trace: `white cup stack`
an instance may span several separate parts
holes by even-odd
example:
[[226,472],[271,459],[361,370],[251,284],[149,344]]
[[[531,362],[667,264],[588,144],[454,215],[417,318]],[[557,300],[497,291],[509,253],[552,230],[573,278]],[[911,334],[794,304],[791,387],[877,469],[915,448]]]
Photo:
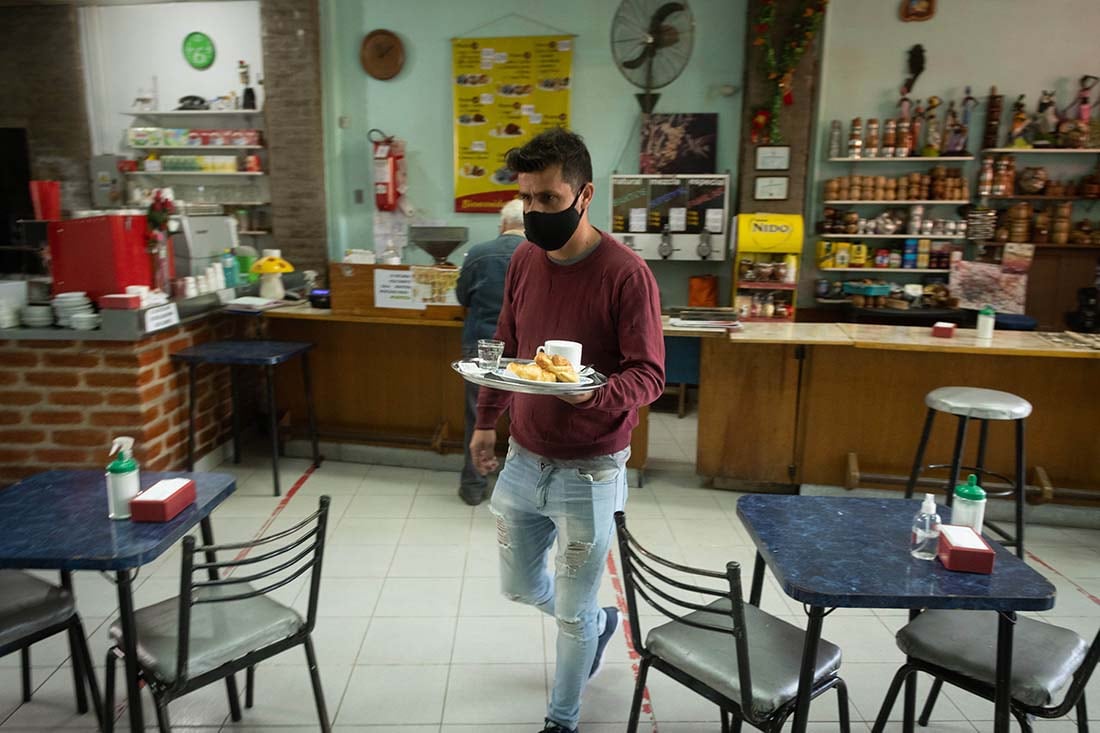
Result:
[[53,325],[54,321],[54,313],[50,306],[46,305],[28,305],[21,309],[21,320],[24,326],[32,328],[45,328]]
[[19,324],[19,316],[17,311],[13,304],[7,300],[0,300],[0,329],[16,328]]

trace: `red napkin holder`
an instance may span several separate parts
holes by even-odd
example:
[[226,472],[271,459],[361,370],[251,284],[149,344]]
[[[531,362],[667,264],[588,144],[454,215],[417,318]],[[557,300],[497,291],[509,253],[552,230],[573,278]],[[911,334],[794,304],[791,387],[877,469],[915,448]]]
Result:
[[942,525],[937,555],[940,561],[948,570],[983,574],[991,574],[994,568],[995,552],[982,537],[969,526]]
[[130,501],[131,520],[137,522],[166,522],[171,520],[197,499],[194,480],[182,478],[162,480],[140,493]]
[[141,305],[141,296],[136,294],[109,294],[99,298],[98,303],[101,309],[110,309],[133,310],[140,309]]
[[936,322],[932,328],[932,337],[951,338],[954,336],[957,324],[945,322]]

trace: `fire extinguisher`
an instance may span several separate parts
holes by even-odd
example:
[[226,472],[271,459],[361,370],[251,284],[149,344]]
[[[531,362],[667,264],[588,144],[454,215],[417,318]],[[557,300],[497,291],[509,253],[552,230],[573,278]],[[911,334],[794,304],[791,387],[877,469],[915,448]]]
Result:
[[373,145],[374,186],[376,207],[380,211],[390,212],[397,210],[399,198],[404,190],[404,142],[377,129],[371,129],[367,135]]

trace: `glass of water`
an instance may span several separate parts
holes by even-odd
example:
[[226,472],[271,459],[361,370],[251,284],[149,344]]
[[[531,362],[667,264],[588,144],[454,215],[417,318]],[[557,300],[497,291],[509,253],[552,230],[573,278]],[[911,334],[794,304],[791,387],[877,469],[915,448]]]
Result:
[[478,356],[479,366],[484,369],[491,370],[495,370],[499,367],[499,363],[503,353],[504,346],[504,342],[496,340],[486,339],[478,340]]

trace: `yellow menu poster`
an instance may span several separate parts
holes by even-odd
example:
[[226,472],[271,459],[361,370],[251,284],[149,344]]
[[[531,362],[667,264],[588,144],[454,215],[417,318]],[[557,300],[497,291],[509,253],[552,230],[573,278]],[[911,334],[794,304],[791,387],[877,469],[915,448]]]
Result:
[[507,201],[516,197],[515,175],[504,164],[505,154],[545,129],[569,125],[573,36],[519,36],[452,39],[454,102],[455,211],[465,213],[497,213]]

